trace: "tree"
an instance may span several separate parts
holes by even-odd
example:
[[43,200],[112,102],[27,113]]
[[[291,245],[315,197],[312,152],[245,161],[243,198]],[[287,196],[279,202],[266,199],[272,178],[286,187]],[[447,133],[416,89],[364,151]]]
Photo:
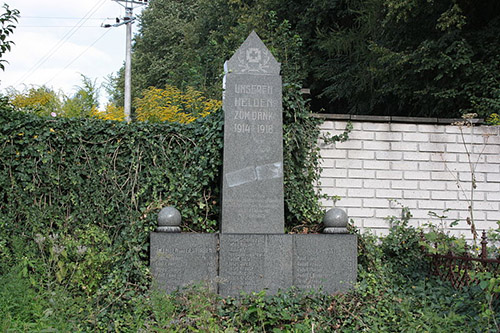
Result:
[[349,1],[344,14],[345,23],[322,33],[319,45],[324,52],[324,65],[316,67],[316,74],[324,84],[323,93],[336,107],[344,108],[347,113],[444,117],[457,117],[462,113],[474,112],[484,117],[500,109],[500,92],[498,85],[500,74],[497,69],[499,65],[500,4],[495,1],[484,1],[479,3],[472,1],[439,0],[435,1],[414,0],[404,2],[393,0]]
[[[220,109],[222,104],[220,100],[207,99],[198,91],[189,86],[184,92],[174,86],[166,85],[164,89],[152,87],[144,91],[143,97],[135,99],[134,104],[136,108],[136,120],[140,121],[155,122],[162,122],[166,121],[184,124],[190,123],[199,118],[203,118]],[[104,111],[94,113],[94,117],[105,120],[109,120],[124,121],[123,107],[117,106],[113,103],[109,103]]]
[[33,113],[42,116],[51,116],[87,118],[92,116],[97,113],[98,103],[98,94],[99,90],[94,80],[94,83],[87,76],[82,75],[83,86],[77,87],[77,91],[73,96],[69,97],[61,92],[57,92],[52,89],[45,86],[27,88],[23,91],[18,91],[14,89],[10,89],[8,93],[9,99],[11,104],[15,110],[27,113]]
[[[463,113],[475,112],[484,117],[500,110],[499,70],[500,60],[500,2],[494,0],[478,1],[468,0],[332,0],[289,1],[271,0],[191,0],[184,2],[173,0],[156,0],[142,13],[140,33],[135,38],[133,79],[134,97],[141,97],[142,91],[151,86],[161,88],[168,84],[184,89],[190,85],[211,98],[220,98],[223,62],[231,56],[251,30],[255,29],[283,66],[284,81],[311,88],[311,104],[314,110],[341,113],[445,117],[455,117]],[[117,96],[122,88],[116,85]],[[114,80],[122,80],[119,74]]]
[[65,117],[90,117],[95,113],[98,108],[99,104],[98,100],[99,98],[99,90],[96,84],[96,80],[93,81],[89,78],[84,75],[81,75],[83,85],[77,87],[77,92],[71,97],[64,97],[64,104],[62,108],[62,112]]
[[111,102],[106,105],[106,106],[104,111],[100,111],[96,109],[94,111],[92,115],[92,117],[104,120],[123,121],[125,120],[124,107],[122,106],[118,106]]
[[149,5],[140,18],[141,25],[140,32],[135,39],[133,57],[133,77],[134,97],[142,97],[142,91],[150,87],[163,88],[166,84],[174,86],[180,89],[185,89],[189,86],[201,91],[207,96],[213,98],[221,98],[222,84],[216,85],[221,82],[224,60],[237,45],[241,38],[239,34],[236,39],[229,33],[239,17],[241,10],[236,0],[233,5],[221,0],[191,0],[185,1],[157,0]]
[[11,50],[11,45],[15,43],[7,39],[13,32],[15,28],[13,22],[17,22],[17,18],[19,17],[19,11],[15,9],[11,10],[7,4],[3,5],[4,12],[0,16],[0,69],[5,70],[5,66],[6,60],[1,59],[4,53]]
[[[256,30],[266,44],[280,59],[285,77],[292,73],[298,78],[303,67],[298,48],[302,41],[292,30],[288,21],[279,19],[267,4],[268,0],[250,1],[236,0],[228,2],[227,0],[191,0],[187,1],[157,0],[149,5],[140,18],[141,27],[133,45],[133,98],[142,97],[142,92],[151,87],[162,88],[167,84],[184,90],[188,87],[193,87],[209,98],[221,99],[223,70],[224,63],[241,44],[252,30]],[[121,106],[123,94],[122,92],[123,70],[110,79],[112,102]]]
[[219,110],[222,104],[219,100],[208,99],[202,96],[202,93],[189,86],[185,93],[175,87],[167,85],[165,89],[151,87],[144,92],[144,97],[135,100],[137,120],[142,121],[159,122],[166,121],[182,123],[188,123],[192,122],[198,118],[202,118],[207,116],[211,113]]
[[19,91],[12,89],[9,92],[9,99],[15,110],[27,113],[33,113],[39,116],[43,116],[58,115],[62,114],[62,105],[61,96],[51,89],[44,86],[40,87],[35,87],[27,88],[23,91]]

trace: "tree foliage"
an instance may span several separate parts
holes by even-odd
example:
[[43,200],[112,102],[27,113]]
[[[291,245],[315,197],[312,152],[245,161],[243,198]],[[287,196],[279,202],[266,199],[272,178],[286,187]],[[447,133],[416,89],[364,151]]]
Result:
[[202,96],[202,93],[190,87],[188,87],[185,93],[173,86],[167,85],[165,89],[151,87],[144,92],[144,97],[136,99],[135,103],[136,107],[136,114],[137,120],[141,121],[160,122],[165,121],[183,123],[190,123],[199,118],[206,117],[211,113],[219,110],[223,102],[219,100],[208,99]]
[[[152,87],[145,90],[143,97],[135,99],[134,104],[136,108],[135,119],[139,121],[158,122],[174,122],[184,124],[190,123],[199,118],[205,117],[219,110],[222,104],[220,100],[207,99],[198,91],[191,87],[188,87],[185,92],[173,86],[167,85],[164,89]],[[113,120],[124,121],[124,111],[122,106],[118,106],[113,103],[108,103],[104,111],[98,111],[93,113],[94,117],[105,120]]]
[[97,110],[92,114],[93,117],[99,119],[104,120],[123,121],[125,120],[124,107],[122,106],[118,106],[111,102],[106,105],[104,110],[103,111]]
[[462,113],[474,112],[484,117],[500,109],[500,96],[498,88],[500,77],[498,70],[500,55],[498,51],[500,26],[500,5],[494,1],[483,2],[442,0],[432,1],[416,0],[403,2],[391,0],[380,0],[358,1],[348,1],[345,14],[348,23],[321,33],[319,46],[325,55],[325,63],[316,69],[320,78],[326,82],[322,94],[350,113],[372,113],[388,115],[401,115],[441,117],[450,116],[458,117]]
[[83,85],[76,87],[76,92],[69,97],[62,92],[57,92],[52,89],[45,86],[36,87],[34,86],[25,88],[22,92],[11,88],[8,93],[9,101],[15,110],[27,113],[32,113],[42,117],[51,115],[53,116],[87,118],[92,116],[97,113],[98,107],[98,97],[99,89],[94,81],[82,74],[82,81]]
[[[283,72],[288,82],[295,82],[297,77],[302,77],[303,60],[299,58],[299,50],[302,40],[292,31],[289,21],[279,19],[266,3],[261,1],[194,0],[184,1],[158,0],[150,3],[149,7],[142,13],[140,32],[135,38],[133,58],[133,94],[135,98],[143,96],[143,92],[150,87],[162,88],[168,84],[184,90],[191,86],[209,98],[222,99],[223,64],[241,44],[251,31],[255,29],[266,44],[282,64]],[[118,105],[123,104],[123,70],[111,79],[113,102]]]
[[98,88],[95,80],[93,81],[89,78],[82,74],[82,86],[78,86],[76,93],[72,96],[68,97],[64,96],[64,101],[62,109],[63,114],[67,117],[84,117],[88,118],[94,114],[98,108],[99,104],[99,88]]
[[9,92],[9,98],[10,102],[15,109],[15,110],[27,113],[32,113],[41,116],[48,116],[52,114],[62,114],[62,103],[61,96],[51,89],[44,86],[41,87],[32,87],[28,88],[23,91],[11,90]]
[[[142,91],[151,86],[162,89],[167,83],[182,89],[191,86],[212,98],[220,98],[223,62],[228,59],[254,28],[283,66],[284,81],[311,88],[311,104],[314,110],[340,113],[448,117],[457,117],[462,113],[478,113],[482,118],[500,110],[499,72],[500,56],[500,3],[495,0],[480,1],[462,0],[330,0],[292,1],[264,0],[191,0],[182,2],[170,0],[155,0],[142,14],[140,31],[135,40],[133,60],[134,97],[142,97]],[[120,97],[121,85],[115,85],[115,97]],[[114,77],[116,83],[121,82],[123,76]]]
[[8,5],[4,4],[2,7],[4,12],[0,14],[0,69],[5,70],[5,64],[6,60],[1,59],[3,54],[11,50],[11,47],[14,42],[7,39],[13,32],[16,26],[12,23],[16,23],[19,16],[19,11],[15,9],[10,9]]

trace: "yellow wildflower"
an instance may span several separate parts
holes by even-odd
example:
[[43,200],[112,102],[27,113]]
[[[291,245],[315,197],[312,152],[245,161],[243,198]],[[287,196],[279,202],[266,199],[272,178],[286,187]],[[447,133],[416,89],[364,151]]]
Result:
[[214,111],[220,108],[222,103],[219,101],[208,99],[202,96],[202,93],[189,86],[185,93],[173,86],[167,85],[165,89],[151,87],[144,92],[144,97],[135,100],[137,120],[141,121],[158,122],[164,121],[175,122],[187,124],[192,122],[199,118],[205,117]]

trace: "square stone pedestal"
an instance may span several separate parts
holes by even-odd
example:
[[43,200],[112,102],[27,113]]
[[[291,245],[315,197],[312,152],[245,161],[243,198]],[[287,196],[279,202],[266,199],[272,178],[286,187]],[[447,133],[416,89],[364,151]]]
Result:
[[280,289],[287,289],[293,286],[300,288],[321,290],[329,294],[348,290],[355,283],[357,275],[357,236],[348,234],[211,234],[151,233],[151,270],[155,285],[168,292],[189,284],[204,282],[223,296],[262,291],[266,289],[272,295]]
[[174,233],[159,233],[153,232],[150,236],[151,243],[150,252],[150,267],[153,278],[153,286],[167,292],[171,292],[177,289],[191,284],[202,283],[206,283],[212,290],[217,291],[217,286],[218,254],[217,250],[218,244],[218,234]]

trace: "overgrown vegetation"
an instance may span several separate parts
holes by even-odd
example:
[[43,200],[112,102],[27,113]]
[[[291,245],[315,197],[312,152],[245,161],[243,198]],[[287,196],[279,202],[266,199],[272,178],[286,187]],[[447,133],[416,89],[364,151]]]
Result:
[[[21,101],[29,100],[28,116],[5,109],[0,118],[2,142],[1,169],[2,195],[5,199],[0,211],[15,221],[21,221],[26,216],[36,218],[71,220],[100,221],[106,225],[116,220],[130,221],[165,204],[175,205],[183,212],[186,229],[200,231],[215,231],[217,227],[219,192],[219,175],[222,150],[222,118],[219,102],[203,98],[200,93],[192,89],[184,94],[174,87],[160,91],[159,98],[143,98],[139,115],[149,122],[129,125],[117,122],[108,122],[89,119],[62,118],[50,110],[44,101],[38,109],[32,100],[59,100],[44,90],[33,90],[33,96],[20,96]],[[287,229],[315,226],[322,217],[318,202],[319,195],[312,186],[320,177],[318,138],[319,137],[318,120],[311,117],[306,102],[295,85],[284,85],[284,115],[283,119],[286,219]],[[349,127],[346,133],[326,139],[332,142],[346,140]],[[177,117],[178,122],[156,123],[162,117]],[[31,209],[33,204],[38,213],[10,208],[19,206]],[[83,217],[86,210],[92,210],[88,217]]]
[[136,116],[137,120],[142,121],[158,122],[164,121],[182,123],[189,123],[199,118],[205,117],[221,108],[222,102],[219,100],[208,99],[203,96],[201,92],[195,90],[189,86],[184,93],[175,87],[167,85],[164,89],[160,89],[151,87],[144,92],[144,97],[135,100],[136,112]]
[[[148,235],[156,226],[156,211],[170,204],[182,212],[184,231],[216,232],[219,209],[219,176],[222,148],[222,113],[218,110],[187,124],[171,122],[154,123],[148,122],[127,123],[86,118],[68,118],[31,112],[23,113],[4,108],[0,114],[0,276],[11,276],[11,267],[16,267],[16,274],[33,287],[34,297],[43,299],[54,292],[64,299],[73,297],[77,303],[82,299],[89,304],[77,310],[92,319],[81,325],[116,325],[114,316],[136,316],[134,305],[149,287],[148,258]],[[286,86],[284,90],[284,121],[286,226],[288,230],[317,228],[322,214],[313,185],[319,176],[317,139],[319,135],[317,120],[311,117],[297,86]],[[330,140],[346,139],[341,135]]]
[[22,91],[18,91],[9,87],[7,97],[11,106],[17,111],[34,114],[40,116],[46,116],[74,118],[88,118],[94,116],[98,111],[99,88],[97,87],[96,82],[87,77],[82,74],[82,86],[76,87],[76,92],[72,95],[68,96],[61,92],[57,92],[52,89],[45,86],[35,87],[27,87]]
[[109,313],[122,310],[126,313],[130,305],[131,297],[147,290],[149,279],[147,262],[149,233],[156,224],[153,212],[166,205],[174,205],[182,212],[186,229],[214,231],[217,223],[218,199],[217,187],[221,144],[221,118],[219,113],[190,125],[137,123],[130,125],[124,123],[85,119],[43,117],[3,110],[0,115],[0,275],[6,275],[12,267],[18,267],[20,275],[38,291],[43,290],[49,294],[62,289],[64,297],[83,299],[91,305],[76,310],[86,312],[93,323],[110,322]]
[[[359,269],[358,280],[354,289],[346,294],[328,295],[316,292],[292,289],[270,296],[263,292],[237,297],[222,298],[202,286],[194,286],[169,295],[149,290],[145,281],[132,284],[119,280],[113,285],[104,282],[106,292],[102,292],[103,286],[87,292],[78,289],[78,285],[66,280],[58,282],[56,274],[51,276],[52,282],[48,283],[34,269],[48,268],[39,262],[32,263],[32,268],[24,271],[24,265],[17,265],[0,277],[0,328],[4,331],[10,330],[33,331],[51,330],[68,331],[91,331],[206,332],[235,332],[240,331],[271,332],[356,332],[360,331],[397,332],[429,331],[434,332],[498,332],[500,319],[500,300],[492,295],[496,292],[481,284],[455,290],[446,282],[440,281],[428,275],[428,263],[421,252],[419,231],[407,225],[411,215],[407,210],[402,219],[391,217],[393,226],[387,238],[380,239],[369,234],[359,235]],[[53,246],[55,240],[38,238],[38,246]],[[64,250],[57,254],[52,251],[45,252],[47,260],[63,255]],[[98,255],[84,253],[86,265],[98,262],[89,259]],[[146,271],[147,260],[140,260],[133,263]],[[101,238],[100,249],[106,250],[109,245]],[[78,262],[77,256],[75,252],[74,262]]]
[[[318,121],[311,117],[298,88],[311,83],[316,104],[322,106],[324,97],[345,112],[399,114],[448,116],[472,110],[483,116],[498,110],[497,65],[498,14],[497,5],[488,2],[479,6],[469,1],[408,1],[404,3],[387,0],[287,2],[270,0],[254,1],[189,1],[179,2],[156,0],[143,16],[141,33],[136,42],[136,90],[138,119],[144,106],[144,121],[170,120],[174,123],[125,123],[92,119],[96,114],[96,89],[88,78],[74,96],[62,100],[52,91],[37,87],[21,93],[14,107],[26,114],[16,113],[8,105],[0,109],[0,328],[4,331],[300,331],[499,331],[499,278],[483,271],[475,272],[480,283],[457,291],[447,283],[429,277],[418,230],[408,226],[409,212],[405,210],[402,218],[392,217],[390,235],[381,240],[369,235],[359,235],[359,276],[355,289],[345,294],[331,295],[292,289],[269,297],[264,292],[224,300],[200,285],[169,295],[152,292],[148,263],[148,235],[156,227],[155,213],[166,204],[178,207],[184,218],[183,230],[213,232],[217,230],[222,139],[222,115],[216,104],[207,106],[195,88],[213,97],[219,97],[222,62],[230,56],[252,28],[263,32],[261,36],[284,66],[284,143],[286,223],[287,231],[316,230],[322,213],[312,184],[319,178]],[[432,229],[426,239],[446,243],[445,250],[464,243]],[[170,89],[189,98],[161,104],[170,97],[162,95],[166,83],[176,85]],[[111,105],[106,116],[119,121],[121,108]],[[180,116],[166,119],[154,109],[167,108]],[[346,134],[331,138],[332,142],[346,139]],[[119,88],[114,90],[116,100],[121,101]],[[489,118],[492,123],[499,122],[495,113]],[[201,103],[192,107],[190,98]]]

